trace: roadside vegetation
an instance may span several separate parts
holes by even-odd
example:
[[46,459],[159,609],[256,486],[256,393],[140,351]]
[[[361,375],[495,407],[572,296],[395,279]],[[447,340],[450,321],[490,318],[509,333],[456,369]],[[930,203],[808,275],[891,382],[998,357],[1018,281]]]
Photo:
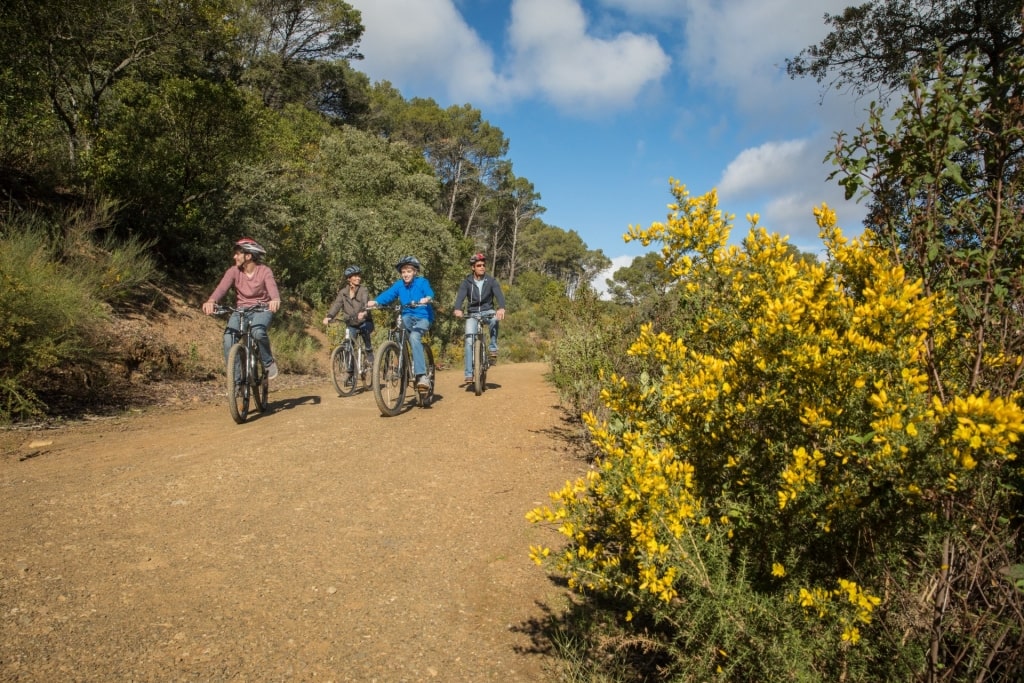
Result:
[[599,345],[583,326],[571,327],[557,343],[552,368],[562,396],[577,409],[593,448],[591,471],[527,515],[532,522],[556,528],[564,542],[531,549],[535,561],[567,580],[576,601],[547,625],[566,662],[563,681],[1017,681],[1024,677],[1024,476],[1020,440],[1024,425],[1020,379],[1024,364],[1024,183],[1021,173],[1024,133],[1020,88],[1024,78],[1020,3],[874,2],[829,19],[833,33],[790,63],[791,72],[881,97],[857,133],[836,135],[833,178],[870,205],[870,228],[849,236],[825,204],[813,210],[827,252],[821,260],[800,255],[753,217],[745,238],[731,243],[732,217],[720,210],[714,190],[695,197],[676,181],[668,221],[630,230],[628,238],[661,248],[617,275],[616,297],[631,299],[632,310],[604,320]]

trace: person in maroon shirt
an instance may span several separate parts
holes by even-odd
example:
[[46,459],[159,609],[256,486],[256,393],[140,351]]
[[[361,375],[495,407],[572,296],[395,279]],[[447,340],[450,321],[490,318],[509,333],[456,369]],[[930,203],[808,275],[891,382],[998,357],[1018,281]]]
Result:
[[[280,295],[272,270],[261,262],[267,251],[251,238],[244,237],[234,244],[234,265],[227,269],[218,286],[202,306],[203,313],[213,315],[217,303],[233,286],[236,296],[236,308],[245,309],[262,304],[268,309],[244,313],[250,318],[252,334],[257,343],[262,361],[267,371],[267,379],[274,379],[279,372],[274,360],[267,331],[271,323],[273,313],[278,312],[280,305]],[[237,332],[240,328],[240,313],[234,311],[228,321],[224,336],[224,347],[225,363],[230,349],[237,339]]]

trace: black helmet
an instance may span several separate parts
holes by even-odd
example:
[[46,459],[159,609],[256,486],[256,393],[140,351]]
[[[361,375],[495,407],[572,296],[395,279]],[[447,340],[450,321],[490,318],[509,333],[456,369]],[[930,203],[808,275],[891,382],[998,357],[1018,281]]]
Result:
[[344,272],[345,279],[354,275],[361,275],[361,270],[359,266],[353,265],[347,268]]
[[486,262],[485,253],[479,252],[470,257],[469,264],[472,266],[481,261]]
[[415,256],[404,256],[396,263],[395,268],[400,272],[403,266],[409,265],[415,268],[417,272],[421,270],[421,263]]
[[247,237],[244,237],[235,242],[235,248],[258,257],[266,256],[267,251],[261,245],[251,238]]

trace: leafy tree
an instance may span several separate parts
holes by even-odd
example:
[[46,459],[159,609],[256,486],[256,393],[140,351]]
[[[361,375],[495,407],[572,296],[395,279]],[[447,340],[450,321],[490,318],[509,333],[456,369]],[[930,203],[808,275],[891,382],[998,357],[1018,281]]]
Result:
[[669,282],[665,273],[661,268],[661,260],[657,253],[650,252],[634,259],[630,265],[620,268],[613,273],[613,278],[606,280],[609,293],[615,303],[624,304],[635,304],[641,301],[662,296],[669,290]]
[[304,103],[317,99],[314,93],[333,92],[344,95],[349,89],[344,85],[353,75],[341,65],[348,60],[362,59],[357,47],[363,32],[360,12],[342,0],[245,0],[240,2],[233,20],[238,29],[237,43],[242,61],[242,79],[259,90],[266,105],[279,109],[288,102]]
[[104,126],[105,102],[118,82],[133,75],[180,74],[184,65],[196,63],[181,60],[181,45],[194,45],[193,35],[217,33],[218,2],[199,0],[193,3],[157,4],[140,0],[72,0],[56,3],[33,0],[13,0],[0,8],[0,24],[5,30],[5,48],[0,53],[0,72],[15,74],[21,87],[37,98],[47,100],[64,131],[67,153],[72,164],[77,164],[81,153],[89,151],[94,137]]
[[247,164],[261,152],[258,146],[262,109],[231,83],[218,84],[203,80],[167,78],[153,88],[133,80],[118,87],[118,107],[113,108],[89,166],[96,188],[117,199],[122,206],[117,231],[124,236],[135,235],[153,240],[164,267],[174,273],[201,272],[224,261],[225,235],[235,227],[224,223],[225,179],[234,173],[239,164]]
[[500,217],[493,233],[491,252],[497,260],[499,253],[507,258],[507,269],[509,284],[514,283],[521,239],[526,227],[538,216],[546,210],[539,202],[541,195],[527,179],[514,176],[510,163],[501,172],[496,202],[500,209]]
[[580,284],[589,282],[595,274],[610,265],[610,261],[601,250],[589,250],[584,242],[574,230],[565,231],[557,227],[546,224],[539,219],[534,219],[527,224],[523,234],[519,260],[524,268],[548,275],[562,283],[567,296],[571,296]]
[[969,54],[976,54],[987,73],[996,79],[1002,75],[1008,58],[1021,53],[1021,14],[1024,4],[1019,0],[871,0],[848,8],[838,15],[825,14],[825,23],[833,29],[820,43],[804,49],[798,56],[786,60],[787,73],[794,77],[810,76],[839,88],[849,88],[861,94],[876,90],[883,94],[902,89],[909,74],[917,68],[929,66],[937,46],[962,64]]
[[873,198],[869,219],[882,240],[910,273],[922,279],[927,292],[946,291],[957,305],[961,329],[970,335],[960,370],[973,390],[984,388],[1005,395],[1018,388],[1024,369],[1024,313],[1018,304],[1024,297],[1024,178],[1021,172],[1024,117],[1018,105],[992,106],[1010,82],[1017,92],[1024,77],[1024,55],[1007,61],[1004,67],[1006,81],[981,78],[976,66],[957,64],[947,70],[948,59],[941,59],[929,79],[912,78],[910,96],[895,113],[896,130],[889,131],[889,118],[873,107],[870,122],[853,136],[839,135],[832,157],[848,195],[865,194]]

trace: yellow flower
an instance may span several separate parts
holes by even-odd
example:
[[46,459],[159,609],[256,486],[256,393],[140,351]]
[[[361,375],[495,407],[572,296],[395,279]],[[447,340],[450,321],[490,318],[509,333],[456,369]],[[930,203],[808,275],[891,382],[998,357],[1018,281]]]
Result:
[[787,574],[784,566],[780,563],[775,562],[772,566],[772,575],[778,577],[783,577]]

